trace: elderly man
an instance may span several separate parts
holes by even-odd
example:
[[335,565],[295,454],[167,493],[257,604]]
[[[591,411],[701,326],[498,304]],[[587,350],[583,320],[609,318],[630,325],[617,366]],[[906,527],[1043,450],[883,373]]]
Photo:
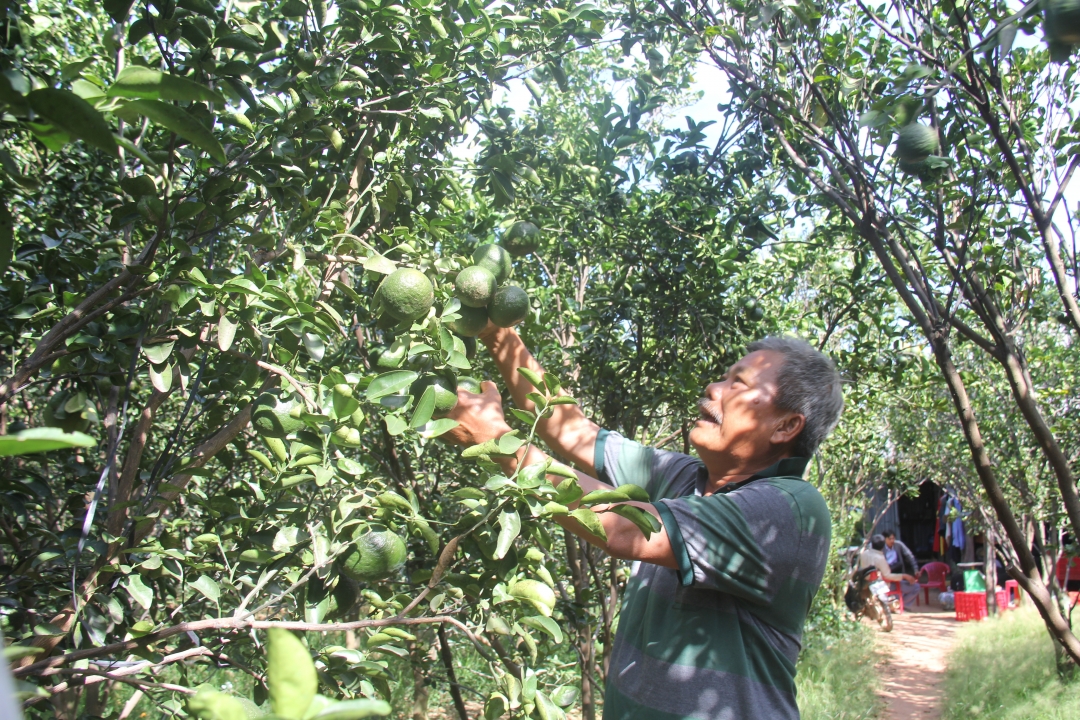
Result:
[[[809,458],[837,423],[842,407],[841,380],[831,360],[800,339],[774,336],[750,344],[749,353],[705,389],[698,418],[689,438],[698,458],[644,446],[592,423],[576,405],[561,405],[537,429],[554,453],[574,464],[584,491],[631,483],[646,489],[653,503],[640,505],[660,519],[664,528],[647,539],[632,522],[614,513],[599,514],[608,539],[604,542],[568,517],[559,524],[616,558],[635,561],[625,594],[605,692],[604,720],[799,718],[794,680],[804,621],[825,569],[831,534],[830,512],[818,490],[801,478]],[[459,404],[450,415],[461,423],[452,434],[457,443],[474,444],[497,438],[509,430],[495,384],[485,381],[481,396],[459,390]],[[513,330],[489,327],[482,336],[519,409],[532,410],[530,383],[515,370],[521,367],[544,373]],[[503,462],[506,470],[545,459],[535,447]]]

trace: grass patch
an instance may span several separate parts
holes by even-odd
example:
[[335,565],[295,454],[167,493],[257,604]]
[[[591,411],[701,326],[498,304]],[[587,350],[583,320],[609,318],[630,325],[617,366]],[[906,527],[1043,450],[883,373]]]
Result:
[[945,685],[944,719],[951,720],[978,718],[990,720],[999,718],[1013,720],[1073,720],[1080,717],[1080,679],[1064,683],[1058,677],[1052,643],[1041,619],[1032,608],[1007,612],[1002,618],[967,624],[958,632],[958,644],[948,658]]
[[873,630],[865,626],[851,624],[840,637],[809,637],[798,662],[796,681],[798,702],[803,720],[869,720],[878,716],[882,708],[882,703],[876,692],[879,682],[876,666],[880,658],[875,648]]

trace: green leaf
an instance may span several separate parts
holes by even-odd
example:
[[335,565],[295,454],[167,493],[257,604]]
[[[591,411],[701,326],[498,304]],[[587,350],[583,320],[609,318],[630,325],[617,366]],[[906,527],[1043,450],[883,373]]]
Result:
[[622,504],[611,507],[608,511],[613,512],[633,522],[642,532],[647,539],[650,538],[652,533],[661,530],[662,526],[658,519],[650,513],[640,508],[629,505]]
[[172,386],[174,365],[170,363],[165,363],[160,365],[151,364],[148,368],[148,373],[152,384],[155,389],[162,393],[168,393]]
[[555,374],[551,372],[545,372],[543,380],[548,394],[553,397],[558,395],[562,387],[561,382]]
[[[546,473],[566,478],[576,481],[578,477],[577,473],[570,467],[556,463],[552,463]],[[559,486],[561,488],[564,483]]]
[[314,333],[304,333],[302,340],[306,350],[313,361],[317,363],[321,361],[325,354],[325,344],[321,337]]
[[540,720],[565,720],[566,716],[562,709],[542,692],[537,690],[535,698],[535,702],[536,710]]
[[26,99],[33,111],[71,136],[82,140],[114,156],[119,156],[117,143],[108,124],[100,112],[85,100],[69,91],[51,88],[42,88],[29,93]]
[[455,428],[459,425],[458,421],[447,418],[441,418],[430,423],[419,433],[422,437],[430,439],[441,435],[450,430]]
[[189,79],[165,73],[144,66],[130,65],[123,70],[109,89],[106,95],[113,97],[174,101],[204,101],[225,104],[225,99],[221,94]]
[[187,708],[193,715],[201,720],[245,720],[249,717],[246,708],[239,699],[203,685],[195,695],[190,697],[187,702]]
[[262,297],[262,292],[254,282],[246,277],[232,277],[221,285],[221,289],[230,292],[235,292]]
[[[631,493],[626,490],[630,487],[638,487],[633,485],[626,485],[615,488],[605,488],[592,491],[585,495],[581,500],[581,504],[614,503],[619,503],[641,498],[642,491],[634,492],[635,497],[631,497]],[[645,493],[645,502],[649,501],[647,493]]]
[[499,517],[500,533],[499,533],[494,554],[495,560],[501,560],[506,554],[512,546],[514,541],[519,535],[521,528],[521,522],[518,513],[514,510],[510,510],[501,512]]
[[499,693],[491,693],[485,702],[484,711],[484,720],[500,720],[505,714],[509,706],[509,702],[506,697]]
[[222,147],[210,129],[185,111],[175,106],[159,100],[140,99],[131,101],[116,109],[116,114],[131,122],[135,122],[139,116],[143,116],[189,141],[206,152],[212,157],[222,163],[228,162]]
[[446,364],[459,369],[466,370],[471,369],[471,364],[465,356],[464,354],[456,351],[451,351],[447,357]]
[[220,588],[217,582],[212,578],[206,575],[202,575],[190,584],[215,604],[218,604],[220,596]]
[[33,646],[12,644],[4,648],[2,653],[3,659],[9,662],[13,662],[24,657],[31,657],[36,656],[45,652],[45,648]]
[[393,261],[380,254],[376,253],[367,258],[363,264],[365,269],[376,273],[389,275],[397,270],[397,264]]
[[599,517],[595,512],[586,508],[578,508],[570,513],[570,517],[576,519],[589,533],[604,541],[608,540],[606,534]]
[[[557,487],[557,493],[555,501],[564,505],[568,505],[577,501],[584,495],[576,476],[560,483]],[[549,474],[554,470],[555,466],[549,469]]]
[[561,395],[556,397],[552,397],[548,402],[548,405],[558,405],[577,404],[577,400],[570,396]]
[[499,439],[498,443],[499,453],[506,455],[513,455],[525,444],[525,440],[517,436],[517,431],[513,431],[503,434]]
[[424,425],[430,420],[435,408],[436,394],[435,387],[429,385],[424,391],[412,414],[409,425],[413,428],[418,428]]
[[389,715],[392,709],[388,703],[382,700],[364,699],[353,699],[334,703],[315,716],[313,720],[360,720],[368,717]]
[[392,436],[398,436],[407,430],[409,426],[407,422],[400,416],[391,414],[392,415],[386,415],[384,418],[388,433]]
[[362,299],[352,288],[338,280],[332,280],[333,284],[347,296],[356,303],[362,303]]
[[518,621],[522,624],[543,631],[552,637],[556,643],[561,644],[563,640],[563,634],[561,629],[555,621],[550,618],[542,616],[529,616]]
[[222,314],[219,318],[217,329],[217,343],[219,347],[223,352],[229,350],[233,344],[238,324],[234,322],[226,315]]
[[175,345],[175,341],[170,341],[152,345],[143,345],[142,352],[151,363],[159,365],[167,361]]
[[383,397],[397,393],[411,385],[417,378],[417,372],[402,370],[397,370],[381,374],[373,380],[366,390],[366,397],[370,400],[377,400]]
[[531,426],[536,420],[535,414],[530,411],[522,410],[515,408],[510,408],[510,412],[521,421]]
[[267,682],[271,704],[274,714],[290,720],[302,720],[318,689],[318,676],[309,652],[299,638],[289,631],[281,628],[270,628],[268,632],[267,655]]
[[97,442],[91,437],[80,432],[66,433],[58,428],[49,428],[26,429],[16,434],[0,436],[0,457],[8,457],[75,447],[93,447]]
[[519,373],[527,379],[536,389],[541,390],[544,388],[544,382],[539,374],[527,368],[522,367],[517,369]]
[[477,457],[485,455],[496,455],[500,454],[499,446],[493,439],[480,444],[471,446],[463,450],[461,454],[461,458],[468,458]]
[[141,606],[144,610],[149,610],[153,602],[153,590],[145,584],[139,574],[131,574],[127,578],[123,585],[133,600]]

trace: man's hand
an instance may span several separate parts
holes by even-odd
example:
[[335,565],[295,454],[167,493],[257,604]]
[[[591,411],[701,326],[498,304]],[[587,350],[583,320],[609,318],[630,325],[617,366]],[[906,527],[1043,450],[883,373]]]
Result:
[[918,582],[916,577],[909,574],[905,574],[901,577],[906,581],[912,584],[916,584]]
[[467,446],[479,444],[500,437],[511,429],[506,422],[503,410],[501,397],[495,384],[486,380],[481,383],[482,394],[471,393],[463,389],[458,390],[458,403],[446,416],[458,422],[458,426],[441,436],[452,443]]

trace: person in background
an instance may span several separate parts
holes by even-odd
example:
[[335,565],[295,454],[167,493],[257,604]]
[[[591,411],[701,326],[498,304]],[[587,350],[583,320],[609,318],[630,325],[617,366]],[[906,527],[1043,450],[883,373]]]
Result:
[[[918,566],[915,556],[905,544],[897,538],[894,531],[890,530],[883,533],[885,541],[885,547],[883,553],[893,573],[907,574],[917,576],[918,572]],[[921,589],[915,579],[910,582],[904,579],[901,583],[901,592],[903,596],[905,608],[915,602]]]
[[889,530],[883,533],[885,541],[884,555],[894,573],[905,573],[913,575],[917,574],[918,566],[915,556],[907,546],[897,538],[894,531]]
[[[881,574],[881,579],[887,582],[917,583],[916,578],[910,574],[893,572],[883,552],[886,547],[886,538],[880,534],[876,534],[871,537],[870,547],[865,549],[860,553],[859,562],[859,570],[872,566]],[[904,604],[908,602],[905,596]],[[919,585],[915,584],[917,591]]]

